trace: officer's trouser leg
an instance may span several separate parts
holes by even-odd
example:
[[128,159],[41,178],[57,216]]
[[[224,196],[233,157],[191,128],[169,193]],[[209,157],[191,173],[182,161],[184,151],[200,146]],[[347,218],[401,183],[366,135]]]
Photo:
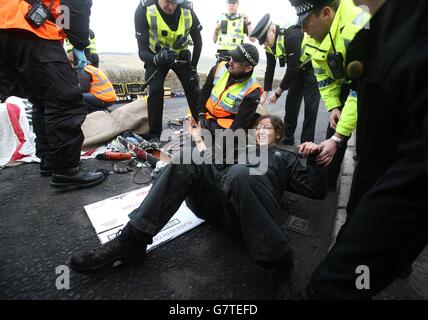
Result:
[[77,77],[72,70],[60,41],[50,41],[37,37],[33,33],[21,30],[0,30],[1,60],[7,64],[11,73],[14,77],[25,90],[34,106],[33,113],[33,126],[37,137],[38,153],[49,150],[49,167],[61,169],[76,167],[80,160],[81,147],[83,142],[83,135],[81,127],[86,115],[86,110],[79,87]]
[[196,122],[198,118],[197,115],[197,111],[196,111],[199,98],[199,94],[200,90],[199,85],[199,80],[197,76],[192,72],[190,64],[176,64],[172,66],[173,71],[175,72],[181,83],[185,92],[187,101],[191,112]]
[[225,202],[224,194],[219,186],[220,176],[216,169],[210,165],[182,164],[169,164],[164,170],[154,184],[148,195],[139,208],[133,211],[130,215],[131,219],[130,223],[138,230],[152,237],[157,234],[176,212],[186,198],[190,209],[200,218],[206,220],[211,220],[215,224],[222,225],[225,219],[229,220],[228,216],[228,212],[223,205]]
[[316,123],[320,101],[320,95],[317,82],[313,73],[308,75],[307,74],[303,75],[304,79],[304,102],[305,106],[304,119],[301,137],[300,141],[303,143],[308,141],[312,142],[314,141],[315,133]]
[[[347,146],[346,142],[342,147],[337,149],[336,154],[335,154],[331,163],[328,168],[328,183],[329,187],[333,187],[336,186],[337,182],[341,169],[342,162],[346,151]],[[326,139],[330,138],[334,135],[335,131],[333,128],[332,129],[328,123],[327,133],[326,134]]]
[[361,200],[355,210],[352,216],[340,231],[335,244],[327,256],[316,269],[311,279],[311,285],[316,297],[324,299],[368,299],[383,289],[396,279],[397,275],[414,261],[428,242],[428,194],[427,189],[420,186],[426,186],[428,179],[423,163],[412,165],[404,163],[396,164],[387,171]]
[[303,97],[304,87],[303,79],[299,76],[297,76],[291,85],[288,91],[286,101],[285,108],[284,127],[284,131],[285,139],[289,141],[294,141],[294,135],[297,125],[298,118]]
[[286,233],[282,228],[279,219],[281,212],[277,202],[272,193],[273,187],[266,175],[258,176],[254,175],[250,175],[249,168],[244,165],[234,165],[223,178],[223,187],[227,198],[233,205],[239,217],[240,227],[246,244],[253,259],[262,262],[277,261],[292,251],[288,237]]
[[149,85],[149,95],[147,103],[150,132],[151,135],[160,137],[162,130],[162,123],[164,103],[164,85],[165,79],[168,73],[169,69],[168,67],[157,67],[153,65],[146,65],[145,76],[146,82],[156,70],[159,70]]

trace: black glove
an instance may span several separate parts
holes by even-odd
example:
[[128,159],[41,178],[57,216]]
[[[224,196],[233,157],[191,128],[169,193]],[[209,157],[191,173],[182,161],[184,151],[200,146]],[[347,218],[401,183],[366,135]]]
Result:
[[198,116],[198,123],[201,128],[208,129],[208,122],[204,113],[200,113]]
[[168,49],[163,49],[156,54],[153,59],[153,63],[157,66],[166,65],[170,65],[173,63],[174,63],[178,56],[177,52],[171,49],[167,48]]

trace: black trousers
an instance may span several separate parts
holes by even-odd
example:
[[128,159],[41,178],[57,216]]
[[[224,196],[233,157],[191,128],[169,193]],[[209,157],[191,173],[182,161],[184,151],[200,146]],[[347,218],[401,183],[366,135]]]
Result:
[[146,70],[145,77],[146,81],[156,70],[158,70],[156,75],[149,85],[148,110],[149,125],[150,129],[150,134],[156,136],[160,136],[162,129],[162,122],[164,103],[164,85],[165,79],[170,69],[174,70],[182,85],[186,95],[187,101],[193,117],[197,120],[197,112],[196,110],[200,92],[198,76],[192,70],[190,64],[174,64],[170,67],[157,67],[146,63]]
[[[323,261],[316,269],[311,279],[311,285],[316,297],[323,299],[368,299],[386,287],[395,280],[398,274],[413,262],[428,243],[428,192],[426,186],[428,179],[424,163],[415,163],[404,160],[393,165],[378,179],[374,185],[360,200],[353,211],[352,215],[339,232],[336,243]],[[361,275],[356,273],[357,267],[362,265],[367,266],[370,272],[370,288],[359,290],[356,285],[357,276]]]
[[84,139],[81,127],[87,112],[80,93],[78,80],[71,67],[61,43],[57,41],[41,39],[29,31],[11,29],[9,30],[0,30],[0,68],[22,88],[33,105],[33,126],[36,137],[36,151],[38,156],[44,158],[47,166],[57,169],[64,169],[76,167],[80,160],[81,147]]
[[316,122],[320,100],[320,95],[316,79],[312,69],[298,73],[291,85],[288,91],[285,107],[284,128],[285,137],[289,140],[294,140],[294,135],[297,125],[298,118],[302,101],[304,99],[305,106],[304,113],[304,119],[300,141],[302,143],[309,141],[312,142],[314,141]]
[[248,166],[242,165],[233,165],[224,173],[220,173],[214,166],[205,164],[200,165],[192,164],[169,164],[154,184],[147,197],[139,207],[130,214],[132,226],[147,235],[152,237],[158,233],[174,214],[184,200],[196,216],[230,232],[240,229],[251,256],[257,261],[264,262],[278,261],[291,252],[288,236],[281,226],[279,219],[281,211],[271,191],[273,187],[266,175],[258,176],[250,175]]

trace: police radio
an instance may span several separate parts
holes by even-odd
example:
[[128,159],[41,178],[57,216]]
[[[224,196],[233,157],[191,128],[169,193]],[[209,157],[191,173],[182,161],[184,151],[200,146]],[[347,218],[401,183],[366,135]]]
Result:
[[330,31],[329,34],[332,44],[334,52],[335,53],[329,53],[327,56],[327,63],[329,67],[334,79],[341,79],[345,77],[344,63],[344,59],[342,53],[336,51],[332,37]]
[[52,5],[53,7],[54,0],[51,1],[48,8],[47,9],[41,1],[42,0],[36,0],[36,1],[31,3],[30,2],[31,6],[29,10],[25,16],[25,18],[33,27],[38,28],[42,26],[51,16],[50,9],[51,11]]

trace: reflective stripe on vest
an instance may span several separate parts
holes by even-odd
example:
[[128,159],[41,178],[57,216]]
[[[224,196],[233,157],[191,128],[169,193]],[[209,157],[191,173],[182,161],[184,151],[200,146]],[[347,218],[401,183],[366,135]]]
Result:
[[105,102],[111,102],[116,101],[116,95],[113,87],[110,81],[103,71],[90,65],[88,65],[83,69],[87,72],[91,74],[92,80],[90,84],[90,93],[97,97],[99,99]]
[[[64,33],[56,24],[48,20],[39,28],[35,28],[30,25],[25,18],[25,16],[28,12],[30,8],[30,4],[22,0],[2,0],[0,6],[0,29],[23,29],[32,32],[41,38],[51,40],[60,40],[64,39]],[[51,14],[55,19],[58,15],[56,11],[60,12],[59,8],[60,0],[54,0],[51,10]],[[49,7],[51,0],[41,0],[46,7]]]
[[95,54],[97,53],[96,46],[96,39],[95,36],[92,40],[90,37],[89,41],[90,41],[89,47],[88,45],[87,50],[88,48],[91,54]]
[[[172,31],[168,25],[166,24],[158,10],[156,4],[147,7],[147,18],[149,29],[149,49],[154,53],[158,52],[157,47],[159,49],[167,46],[172,49],[174,45],[180,35],[187,37],[189,33],[192,26],[193,21],[192,17],[191,10],[182,8],[180,8],[181,12],[178,27],[176,31]],[[175,51],[179,52],[188,48],[188,43],[185,43],[182,47]]]
[[283,34],[279,34],[277,38],[276,47],[275,46],[275,51],[274,53],[270,47],[265,47],[265,50],[273,55],[277,58],[283,57],[286,58],[285,45],[285,35]]
[[242,17],[232,20],[228,18],[224,13],[219,20],[227,22],[227,30],[226,28],[227,33],[220,33],[218,40],[219,50],[231,50],[235,49],[238,45],[243,43],[244,39],[244,20]]
[[261,87],[254,75],[242,83],[236,83],[226,88],[230,74],[225,66],[227,62],[222,62],[217,67],[214,79],[213,87],[211,95],[206,104],[206,109],[209,111],[205,114],[207,119],[215,119],[220,126],[224,128],[230,128],[233,122],[234,118],[238,112],[243,99],[250,93],[257,89],[259,89],[261,93],[262,91]]

